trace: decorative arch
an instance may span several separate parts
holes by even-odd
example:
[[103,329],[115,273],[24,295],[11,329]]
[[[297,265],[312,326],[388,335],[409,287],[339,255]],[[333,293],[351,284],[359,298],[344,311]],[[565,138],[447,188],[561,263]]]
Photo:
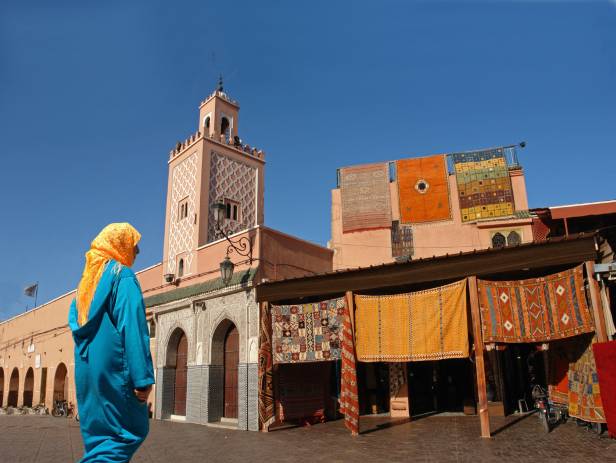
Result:
[[[186,320],[178,319],[165,323],[164,319],[159,318],[157,325],[159,343],[157,345],[157,350],[160,354],[157,357],[157,367],[168,367],[166,354],[174,336],[177,336],[177,331],[178,329],[184,332],[187,337],[190,355],[192,353],[193,341],[193,337],[189,335],[192,332],[190,323],[186,323]],[[177,310],[181,310],[189,307],[182,307]],[[167,328],[167,323],[169,323],[169,328]]]
[[217,326],[212,333],[210,349],[210,364],[222,366],[224,363],[224,344],[225,338],[230,327],[234,326],[236,327],[240,326],[233,319],[226,314],[223,313],[219,318],[214,326]]
[[239,399],[238,394],[239,390],[238,383],[239,351],[240,341],[239,331],[237,325],[228,318],[224,318],[217,326],[214,331],[212,336],[211,359],[211,368],[218,371],[220,375],[215,382],[210,377],[211,383],[216,382],[223,392],[222,400],[218,404],[214,404],[213,408],[217,411],[216,415],[227,418],[234,419],[238,419],[238,403]]
[[185,337],[188,343],[188,336],[187,331],[184,327],[177,323],[169,332],[166,340],[164,346],[165,357],[164,358],[164,366],[174,368],[176,367],[176,359],[178,343],[183,335]]
[[58,400],[62,401],[64,400],[68,400],[68,382],[67,380],[68,372],[67,368],[65,364],[61,362],[56,369],[54,380],[54,386],[53,399],[54,401]]
[[19,384],[19,370],[15,367],[12,371],[9,383],[9,391],[7,403],[8,406],[17,407],[18,400]]
[[163,404],[163,410],[166,416],[171,414],[182,416],[186,416],[187,382],[187,368],[188,346],[188,339],[185,331],[181,327],[176,327],[170,334],[165,354],[165,366],[167,371],[172,374],[167,379],[173,383],[173,396]]
[[4,404],[3,402],[4,394],[4,380],[5,382],[4,374],[4,370],[1,366],[0,369],[0,406],[1,408]]
[[25,378],[24,384],[23,397],[23,406],[32,407],[33,403],[34,378],[34,371],[31,366],[27,371]]

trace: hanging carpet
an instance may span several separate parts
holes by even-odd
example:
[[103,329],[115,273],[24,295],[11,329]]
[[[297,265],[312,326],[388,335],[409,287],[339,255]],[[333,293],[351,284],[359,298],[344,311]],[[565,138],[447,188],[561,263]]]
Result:
[[390,188],[388,164],[384,163],[344,168],[340,169],[341,208],[342,222],[342,233],[381,228],[390,228],[392,223],[390,196]]
[[341,356],[342,330],[345,305],[344,298],[338,298],[315,303],[292,305],[272,305],[272,329],[273,335],[272,344],[274,364],[340,360]]
[[356,310],[355,317],[357,359],[366,362],[395,362],[433,360],[468,357],[468,338],[466,296],[466,280],[427,290],[393,295],[377,296],[355,295]]
[[446,159],[444,155],[425,157],[401,160],[396,161],[397,176],[400,212],[400,223],[421,223],[446,220],[451,219],[448,178]]
[[478,286],[483,338],[485,343],[494,342],[521,343],[544,342],[573,336],[594,331],[593,319],[585,298],[583,271],[583,265],[545,277],[522,280],[504,281],[478,280]]
[[553,402],[561,404],[568,404],[568,396],[569,392],[568,381],[568,373],[570,360],[567,354],[568,343],[559,342],[557,346],[556,343],[551,343],[550,348],[547,352],[548,362],[548,372],[547,377],[548,381],[548,391],[549,397]]
[[[568,376],[569,381],[569,415],[584,421],[606,423],[605,416],[602,404],[599,382],[595,360],[591,343],[588,341],[586,347],[582,354],[576,362],[570,365]],[[613,395],[613,390],[609,392]]]
[[261,430],[267,430],[269,426],[275,419],[275,411],[273,381],[273,366],[271,336],[271,330],[272,328],[270,311],[266,304],[261,304],[260,321],[259,347],[258,368],[258,377],[259,385],[258,402],[259,424]]
[[513,215],[514,211],[514,204],[513,191],[504,150],[503,148],[492,149],[473,152],[451,154],[456,176],[461,217],[462,222],[468,222],[486,219],[496,219]]
[[611,341],[592,344],[593,350],[601,393],[601,399],[608,428],[608,431],[611,437],[616,437],[616,345],[616,341]]
[[345,303],[344,311],[342,343],[342,369],[340,391],[340,407],[345,419],[345,426],[356,436],[359,432],[359,403],[356,364],[356,357],[354,344],[350,311]]

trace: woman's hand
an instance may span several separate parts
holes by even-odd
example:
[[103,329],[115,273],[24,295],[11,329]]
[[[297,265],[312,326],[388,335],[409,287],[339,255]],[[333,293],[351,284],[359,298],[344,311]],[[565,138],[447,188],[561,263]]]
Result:
[[137,398],[140,402],[146,402],[150,394],[152,389],[152,385],[150,385],[145,388],[134,389],[134,393]]

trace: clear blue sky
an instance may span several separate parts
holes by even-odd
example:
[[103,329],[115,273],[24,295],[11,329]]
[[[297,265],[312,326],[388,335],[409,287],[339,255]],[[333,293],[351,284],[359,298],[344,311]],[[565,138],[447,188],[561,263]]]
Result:
[[330,193],[338,166],[528,141],[522,156],[531,207],[616,198],[616,1],[392,1],[352,2],[316,1],[304,2],[264,1],[254,2],[72,1],[36,2],[7,0],[0,5],[0,257],[0,319],[19,313],[32,301],[21,294],[24,284],[40,281],[39,303],[73,289],[81,275],[84,253],[99,229],[110,221],[130,221],[144,234],[136,270],[161,261],[169,148],[197,129],[198,103],[214,88],[219,71],[224,74],[227,92],[241,103],[240,134],[246,142],[266,150],[266,223],[272,227],[325,245],[330,236]]

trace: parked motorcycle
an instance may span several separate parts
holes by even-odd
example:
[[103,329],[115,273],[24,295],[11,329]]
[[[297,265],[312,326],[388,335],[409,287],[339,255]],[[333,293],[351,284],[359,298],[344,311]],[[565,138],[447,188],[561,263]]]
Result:
[[546,390],[541,385],[534,385],[532,389],[532,396],[535,408],[539,411],[539,417],[545,432],[549,433],[554,425],[566,422],[568,418],[567,408],[551,401]]
[[70,403],[65,400],[54,400],[54,406],[52,410],[52,416],[57,417],[65,417],[72,418],[74,414],[72,403]]

